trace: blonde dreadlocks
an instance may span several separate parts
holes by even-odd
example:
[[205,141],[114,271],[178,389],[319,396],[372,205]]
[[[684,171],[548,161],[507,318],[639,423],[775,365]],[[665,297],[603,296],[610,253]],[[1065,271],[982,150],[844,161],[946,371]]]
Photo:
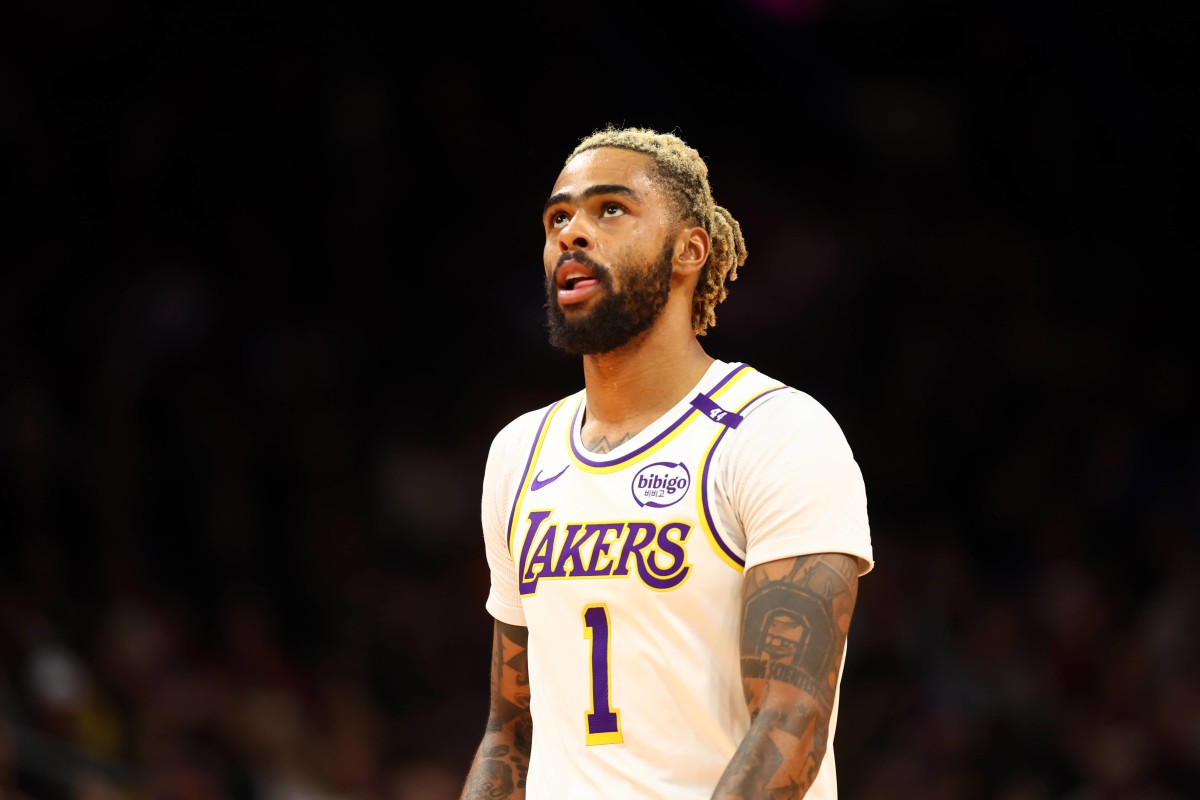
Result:
[[707,176],[708,168],[698,152],[676,134],[635,127],[622,128],[610,124],[584,138],[568,157],[567,161],[582,152],[602,147],[622,148],[649,155],[656,164],[656,177],[672,195],[681,218],[702,226],[710,236],[711,250],[696,287],[692,308],[692,327],[697,336],[703,336],[716,322],[715,308],[729,295],[727,283],[737,279],[737,269],[745,263],[747,252],[740,225],[727,209],[715,204]]

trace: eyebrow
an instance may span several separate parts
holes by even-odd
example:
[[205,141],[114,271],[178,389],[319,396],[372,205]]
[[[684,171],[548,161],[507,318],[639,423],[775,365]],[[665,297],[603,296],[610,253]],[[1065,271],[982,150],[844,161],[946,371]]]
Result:
[[[575,202],[585,200],[597,195],[614,194],[625,196],[635,200],[640,199],[638,194],[629,187],[618,184],[598,184],[586,188]],[[543,213],[551,207],[559,203],[570,203],[575,196],[561,191],[549,197],[545,202],[543,208]]]

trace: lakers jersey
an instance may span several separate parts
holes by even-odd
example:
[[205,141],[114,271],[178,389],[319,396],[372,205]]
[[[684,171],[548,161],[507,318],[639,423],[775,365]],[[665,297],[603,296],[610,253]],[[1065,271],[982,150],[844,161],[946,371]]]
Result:
[[[861,475],[837,423],[813,398],[744,365],[715,361],[698,385],[666,415],[607,454],[590,453],[580,441],[587,392],[583,391],[513,420],[494,440],[485,475],[482,517],[492,582],[486,608],[501,621],[529,627],[528,657],[533,735],[527,790],[527,800],[684,800],[708,798],[750,724],[740,676],[741,585],[744,569],[775,558],[821,552],[843,552],[858,556],[863,573],[873,566]],[[808,798],[830,800],[836,795],[832,746]]]

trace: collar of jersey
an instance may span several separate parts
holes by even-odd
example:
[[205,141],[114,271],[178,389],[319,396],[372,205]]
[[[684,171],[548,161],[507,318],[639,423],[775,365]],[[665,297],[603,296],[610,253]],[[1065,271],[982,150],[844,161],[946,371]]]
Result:
[[[592,473],[605,473],[617,471],[642,461],[666,445],[697,418],[706,419],[690,402],[698,390],[715,401],[753,369],[742,362],[731,365],[717,360],[705,374],[695,388],[684,396],[677,405],[630,440],[606,454],[591,453],[582,447],[581,430],[581,418],[587,391],[580,392],[566,434],[571,462],[579,469]],[[720,376],[706,392],[701,388]]]

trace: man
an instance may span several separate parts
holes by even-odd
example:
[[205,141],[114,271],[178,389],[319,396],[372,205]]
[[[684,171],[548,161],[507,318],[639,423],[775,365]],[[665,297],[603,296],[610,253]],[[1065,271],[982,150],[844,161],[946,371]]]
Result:
[[460,796],[476,798],[655,800],[836,797],[833,739],[845,646],[860,576],[874,567],[862,476],[839,425],[816,400],[743,364],[715,360],[699,344],[747,254],[740,227],[726,209],[714,203],[703,159],[675,134],[610,126],[583,139],[566,161],[543,211],[548,330],[553,346],[582,357],[584,389],[513,420],[493,439],[485,470],[481,516],[492,583],[486,607],[495,619],[489,719]]

